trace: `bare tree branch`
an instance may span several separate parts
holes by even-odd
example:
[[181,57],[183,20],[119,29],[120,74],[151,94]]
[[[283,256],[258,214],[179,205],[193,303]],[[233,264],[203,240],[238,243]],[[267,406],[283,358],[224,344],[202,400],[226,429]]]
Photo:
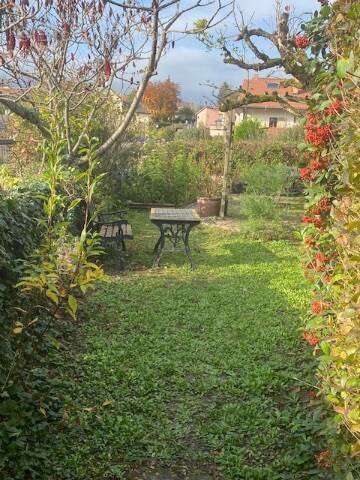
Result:
[[304,101],[298,97],[289,95],[282,96],[277,93],[260,95],[256,95],[249,92],[241,88],[239,91],[239,95],[235,96],[233,92],[226,96],[220,108],[220,110],[224,112],[248,105],[253,104],[268,102],[275,102],[279,103],[288,111],[294,115],[300,118],[303,116],[302,111],[296,108],[292,103],[298,104]]
[[14,95],[0,93],[0,103],[14,113],[34,124],[45,137],[49,134],[48,118],[56,119],[53,123],[61,123],[60,130],[66,141],[70,162],[75,159],[86,130],[90,127],[95,112],[93,107],[99,99],[109,101],[109,93],[115,80],[120,80],[124,96],[129,87],[136,89],[134,97],[126,113],[120,116],[118,124],[110,135],[98,149],[98,155],[104,154],[116,142],[120,140],[135,114],[149,80],[155,74],[159,63],[169,44],[173,45],[180,35],[175,38],[176,21],[190,10],[215,5],[204,30],[216,24],[218,14],[223,8],[220,0],[154,0],[145,3],[140,0],[93,0],[50,2],[35,0],[38,10],[26,6],[28,2],[20,2],[21,8],[8,15],[5,51],[0,56],[0,66],[5,80]]
[[10,111],[18,116],[34,125],[40,132],[44,138],[49,138],[50,133],[48,125],[42,120],[37,111],[24,107],[23,104],[17,102],[13,100],[4,98],[0,98],[0,103],[10,110]]

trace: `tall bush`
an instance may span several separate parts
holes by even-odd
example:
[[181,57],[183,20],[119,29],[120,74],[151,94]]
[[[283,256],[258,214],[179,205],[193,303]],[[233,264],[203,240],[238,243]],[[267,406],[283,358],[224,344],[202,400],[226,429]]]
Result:
[[[360,9],[357,1],[339,1],[330,6],[325,1],[319,15],[304,27],[315,54],[324,53],[314,58],[314,90],[309,101],[310,110],[306,124],[306,142],[304,148],[309,163],[299,170],[307,188],[308,200],[304,219],[305,271],[314,288],[314,295],[304,337],[314,348],[319,360],[318,373],[321,391],[334,410],[333,421],[338,430],[343,432],[345,441],[341,446],[341,454],[348,453],[348,458],[360,459],[360,344],[359,340],[360,320],[359,300],[360,296],[360,243],[359,239],[360,219],[360,148],[359,122],[360,94],[359,78],[360,56],[359,41],[355,42],[360,20]],[[346,478],[353,479],[356,470],[352,469]],[[340,437],[334,440],[335,445],[339,443]],[[335,459],[330,460],[336,466]]]
[[163,145],[156,143],[146,146],[143,156],[136,169],[127,180],[123,192],[123,196],[128,199],[145,202],[168,202],[176,204],[180,204],[192,201],[196,198],[201,175],[201,170],[198,165],[186,154],[185,150],[181,144],[173,143]]
[[[59,340],[71,318],[76,321],[80,298],[102,275],[101,269],[93,261],[101,252],[98,239],[89,232],[89,208],[100,177],[95,174],[97,163],[94,154],[96,144],[92,141],[82,151],[84,168],[82,172],[70,172],[81,196],[73,196],[72,191],[63,187],[68,174],[65,168],[63,142],[55,136],[43,150],[46,167],[42,192],[30,194],[18,192],[5,195],[0,199],[3,209],[0,218],[3,227],[0,231],[1,264],[0,301],[1,332],[0,341],[0,390],[0,465],[1,477],[5,480],[31,478],[49,478],[51,460],[45,456],[46,437],[51,422],[60,419],[61,400],[58,395],[59,383],[49,363],[48,357],[54,348],[61,348]],[[82,203],[86,205],[82,231],[80,237],[74,237],[70,234],[67,213]]]
[[235,126],[233,136],[235,140],[243,140],[256,139],[264,135],[264,129],[261,123],[258,119],[254,118],[248,118],[243,120]]
[[246,194],[242,195],[241,203],[243,213],[250,219],[274,219],[280,216],[280,209],[278,204],[279,196],[287,190],[290,186],[291,170],[288,166],[281,164],[275,164],[253,163],[248,165],[244,165],[242,171],[242,178],[246,185]]

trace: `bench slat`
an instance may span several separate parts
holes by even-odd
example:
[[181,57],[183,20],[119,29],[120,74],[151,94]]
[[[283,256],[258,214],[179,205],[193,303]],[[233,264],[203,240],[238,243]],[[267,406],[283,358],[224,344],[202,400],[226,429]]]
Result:
[[100,236],[102,237],[106,237],[107,227],[107,225],[102,225],[100,231]]
[[105,238],[114,238],[118,235],[119,231],[119,226],[117,225],[102,225],[100,232],[100,235]]
[[[119,234],[119,225],[113,225],[105,224],[101,226],[100,232],[100,236],[104,238],[114,238],[118,236]],[[133,239],[133,235],[132,228],[131,224],[122,224],[121,227],[124,239]]]
[[121,227],[123,232],[124,238],[133,239],[132,227],[131,224],[122,224],[122,226]]

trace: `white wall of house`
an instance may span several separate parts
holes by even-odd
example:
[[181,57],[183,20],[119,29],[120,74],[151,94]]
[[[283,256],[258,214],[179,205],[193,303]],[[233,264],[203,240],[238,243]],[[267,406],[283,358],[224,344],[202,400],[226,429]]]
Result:
[[223,126],[210,126],[209,131],[210,136],[212,137],[223,136],[225,132],[225,127]]
[[[245,118],[251,118],[258,119],[263,125],[265,127],[275,126],[279,128],[286,128],[291,127],[297,124],[297,120],[295,116],[289,112],[283,109],[279,108],[265,108],[267,107],[260,108],[246,107],[248,108],[236,111],[235,118],[235,124],[239,123]],[[276,125],[273,125],[275,121]]]

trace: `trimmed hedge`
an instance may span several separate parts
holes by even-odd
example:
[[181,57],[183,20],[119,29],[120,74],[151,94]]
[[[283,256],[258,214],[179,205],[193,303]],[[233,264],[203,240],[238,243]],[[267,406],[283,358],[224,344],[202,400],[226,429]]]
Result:
[[[224,142],[222,138],[183,140],[176,140],[165,142],[150,140],[133,158],[133,162],[122,175],[121,185],[115,183],[111,192],[107,191],[106,198],[112,197],[114,201],[119,197],[123,200],[163,202],[171,202],[177,204],[181,204],[195,200],[198,195],[218,195],[220,191],[224,157]],[[280,138],[264,138],[260,140],[233,141],[232,150],[232,165],[231,176],[233,182],[243,181],[243,168],[253,164],[276,165],[282,164],[294,168],[296,174],[289,189],[293,192],[299,192],[297,167],[303,159],[296,142],[285,141]]]

